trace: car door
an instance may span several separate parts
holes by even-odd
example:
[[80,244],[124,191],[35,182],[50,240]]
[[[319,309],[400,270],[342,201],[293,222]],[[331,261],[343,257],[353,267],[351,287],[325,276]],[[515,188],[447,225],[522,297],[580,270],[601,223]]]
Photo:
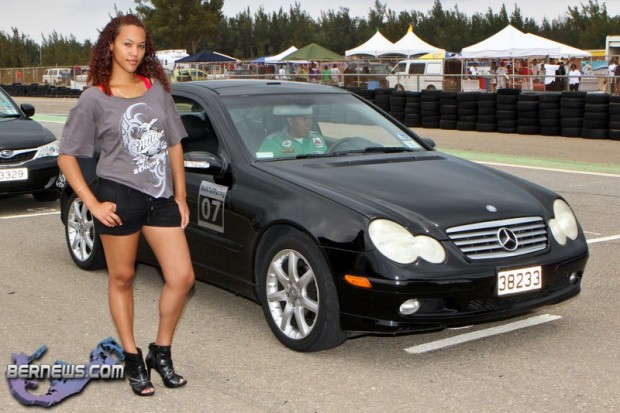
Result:
[[[197,270],[197,276],[211,282],[235,289],[251,288],[252,280],[252,272],[251,255],[247,255],[246,240],[244,236],[247,232],[248,220],[247,214],[234,213],[231,209],[235,195],[233,168],[229,168],[223,176],[216,176],[205,171],[186,168],[187,201],[190,212],[190,223],[187,229],[187,234],[191,256]],[[225,127],[222,114],[215,110],[197,96],[179,92],[173,95],[176,106],[188,134],[182,141],[184,152],[209,152],[219,158],[227,159],[231,158],[221,135]]]

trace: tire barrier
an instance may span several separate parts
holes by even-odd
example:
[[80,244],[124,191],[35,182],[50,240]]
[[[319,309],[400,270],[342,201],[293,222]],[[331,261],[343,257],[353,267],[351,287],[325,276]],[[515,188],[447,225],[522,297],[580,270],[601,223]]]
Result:
[[71,98],[75,98],[79,97],[82,91],[62,86],[31,84],[26,85],[18,83],[14,83],[9,85],[4,84],[0,85],[10,96],[29,97],[50,97]]
[[436,90],[424,90],[420,92],[402,91],[391,89],[347,89],[374,103],[389,113],[408,127],[452,129],[468,131],[511,133],[586,138],[620,140],[620,95],[612,95],[579,91],[549,92],[523,92],[519,89],[500,89],[495,93],[473,92],[452,92]]
[[561,135],[565,137],[581,137],[583,123],[585,103],[587,94],[586,92],[572,91],[567,92],[562,92],[560,100],[560,117]]

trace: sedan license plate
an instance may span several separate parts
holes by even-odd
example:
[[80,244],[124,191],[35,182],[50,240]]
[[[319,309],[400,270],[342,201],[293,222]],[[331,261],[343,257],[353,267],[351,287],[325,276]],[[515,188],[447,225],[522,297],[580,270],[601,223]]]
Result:
[[528,291],[541,289],[542,285],[542,270],[541,266],[537,266],[533,267],[523,268],[513,270],[499,271],[497,275],[497,295],[500,296]]
[[0,182],[10,181],[27,180],[28,178],[28,168],[13,168],[11,169],[0,169]]

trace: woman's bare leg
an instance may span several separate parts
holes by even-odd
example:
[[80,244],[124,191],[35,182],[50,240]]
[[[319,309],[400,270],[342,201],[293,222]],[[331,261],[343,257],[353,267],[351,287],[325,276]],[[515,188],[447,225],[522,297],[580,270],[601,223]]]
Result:
[[137,347],[135,342],[133,325],[134,319],[133,281],[135,274],[135,267],[137,248],[140,232],[124,236],[101,235],[108,271],[108,300],[111,313],[124,350],[130,353],[137,353]]
[[144,226],[142,232],[154,253],[162,270],[165,282],[160,298],[159,308],[160,314],[159,327],[155,344],[162,346],[171,346],[175,329],[183,309],[187,295],[194,283],[194,274],[185,233],[181,227],[158,227]]

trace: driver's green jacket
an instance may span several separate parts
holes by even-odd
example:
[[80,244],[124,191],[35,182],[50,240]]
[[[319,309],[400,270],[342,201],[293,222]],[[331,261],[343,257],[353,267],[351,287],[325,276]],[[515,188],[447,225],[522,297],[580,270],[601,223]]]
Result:
[[321,154],[327,152],[327,147],[323,138],[319,133],[312,131],[305,137],[301,138],[292,137],[286,127],[282,130],[274,133],[270,135],[264,140],[257,153],[258,158],[293,156],[311,154]]

